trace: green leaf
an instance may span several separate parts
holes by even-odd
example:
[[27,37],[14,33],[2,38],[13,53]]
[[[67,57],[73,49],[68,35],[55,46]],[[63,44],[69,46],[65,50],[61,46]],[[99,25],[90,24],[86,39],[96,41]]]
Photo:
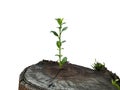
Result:
[[62,57],[62,55],[57,54],[54,56]]
[[61,29],[61,27],[56,27],[59,29]]
[[67,57],[64,57],[61,62],[61,64],[65,64],[67,61]]
[[61,46],[61,42],[59,41],[57,41],[56,44],[59,49]]
[[61,42],[64,43],[67,41],[65,40],[63,41]]
[[57,56],[61,56],[58,54],[54,55]]
[[66,24],[66,22],[65,22],[61,24]]
[[57,32],[54,31],[50,31],[56,36],[58,36]]
[[68,27],[64,27],[62,30],[62,32],[66,30],[67,30]]

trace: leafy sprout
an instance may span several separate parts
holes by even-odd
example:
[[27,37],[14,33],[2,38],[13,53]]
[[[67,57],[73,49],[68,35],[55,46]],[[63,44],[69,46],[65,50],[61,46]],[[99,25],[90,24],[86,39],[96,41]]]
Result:
[[[64,24],[67,24],[63,21],[64,19],[63,18],[57,18],[57,19],[55,19],[57,22],[59,26],[57,27],[58,28],[58,32],[55,31],[51,31],[51,33],[53,33],[55,37],[56,36],[59,39],[56,41],[56,46],[57,46],[58,54],[56,54],[55,56],[58,56],[59,60],[58,60],[59,68],[62,68],[65,63],[67,62],[67,57],[63,57],[61,50],[62,51],[62,49],[64,49],[64,48],[62,48],[63,43],[65,43],[66,42],[66,40],[63,40],[61,39],[61,36],[64,31],[67,30],[68,27],[63,27]],[[63,58],[62,57],[63,57]]]
[[104,70],[105,68],[105,63],[102,64],[102,63],[96,61],[96,60],[95,58],[95,62],[92,66],[93,69],[97,71]]
[[114,79],[116,80],[112,80],[112,85],[114,86],[119,90],[120,90],[120,87],[117,82],[120,81],[120,79]]

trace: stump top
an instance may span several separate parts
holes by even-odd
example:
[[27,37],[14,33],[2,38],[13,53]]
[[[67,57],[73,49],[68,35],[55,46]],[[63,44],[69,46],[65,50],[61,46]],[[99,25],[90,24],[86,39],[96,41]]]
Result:
[[[32,85],[32,86],[30,90],[117,90],[111,83],[111,79],[110,75],[105,73],[97,72],[91,69],[80,66],[75,65],[68,63],[65,64],[63,68],[63,69],[60,70],[58,66],[57,62],[49,61],[42,61],[34,65],[32,65],[25,69],[23,73],[21,75],[20,80],[23,81],[24,79],[24,83],[27,83],[28,85]],[[43,89],[40,89],[41,88]]]

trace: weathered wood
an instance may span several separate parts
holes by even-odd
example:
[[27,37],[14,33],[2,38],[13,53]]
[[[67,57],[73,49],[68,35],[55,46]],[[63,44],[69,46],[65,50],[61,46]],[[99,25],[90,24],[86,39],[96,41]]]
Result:
[[65,64],[63,68],[63,69],[60,70],[56,62],[49,61],[45,61],[45,60],[33,65],[32,65],[28,67],[21,73],[19,81],[19,90],[117,90],[116,87],[112,86],[111,81],[111,77],[109,73],[107,72],[98,72],[91,69],[80,66],[75,65],[68,63]]

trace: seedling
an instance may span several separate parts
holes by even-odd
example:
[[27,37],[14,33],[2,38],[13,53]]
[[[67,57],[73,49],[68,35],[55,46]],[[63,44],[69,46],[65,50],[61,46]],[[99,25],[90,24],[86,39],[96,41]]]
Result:
[[102,63],[96,61],[96,60],[95,58],[95,62],[92,66],[92,67],[94,70],[99,71],[105,69],[105,63],[102,64]]
[[[63,57],[61,50],[62,51],[62,49],[64,49],[64,48],[62,48],[62,44],[66,42],[66,41],[61,39],[61,36],[64,31],[67,30],[68,27],[63,27],[64,24],[67,24],[63,21],[64,19],[63,18],[57,18],[57,19],[55,19],[57,22],[59,26],[57,27],[58,28],[58,32],[55,31],[51,31],[59,39],[56,41],[56,46],[57,46],[58,54],[54,55],[57,56],[59,59],[58,59],[59,68],[61,69],[63,66],[67,62],[67,57]],[[63,58],[62,57],[63,57]]]
[[114,86],[119,90],[120,90],[120,87],[117,82],[120,80],[118,79],[114,80],[112,80],[112,85]]

